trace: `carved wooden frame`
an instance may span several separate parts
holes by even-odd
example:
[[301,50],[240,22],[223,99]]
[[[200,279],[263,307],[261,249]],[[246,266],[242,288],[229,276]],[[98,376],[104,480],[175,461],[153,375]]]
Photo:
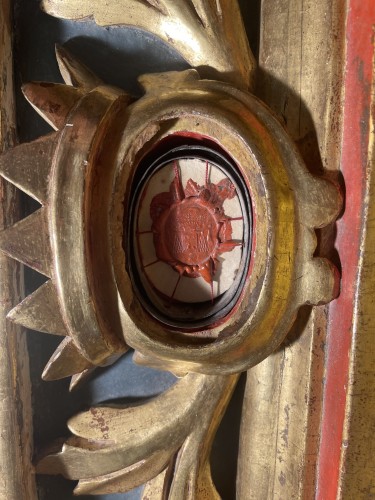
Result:
[[[263,73],[258,93],[273,109],[284,117],[290,134],[299,144],[305,159],[309,160],[311,151],[318,146],[324,167],[338,171],[340,159],[347,186],[346,210],[338,225],[337,245],[344,273],[341,296],[331,307],[315,310],[298,338],[249,372],[245,399],[238,486],[239,498],[287,496],[341,498],[370,494],[374,486],[371,471],[371,424],[375,409],[373,385],[374,362],[372,337],[374,332],[373,299],[368,291],[374,288],[373,173],[373,50],[370,42],[374,8],[369,1],[356,6],[354,2],[321,2],[305,2],[302,19],[296,4],[289,7],[290,17],[275,30],[275,17],[287,11],[283,1],[277,2],[278,8],[263,1],[262,42],[259,64]],[[1,350],[1,391],[4,396],[0,415],[4,438],[1,443],[0,456],[5,472],[0,491],[7,499],[36,498],[31,462],[31,421],[27,356],[22,334],[4,320],[5,313],[19,301],[22,288],[17,264],[2,256],[2,305],[4,309]],[[0,20],[3,36],[0,64],[7,77],[0,82],[1,142],[4,149],[12,145],[14,129],[14,114],[11,61],[10,3],[3,0]],[[12,224],[17,217],[15,190],[2,180],[3,199],[2,214],[3,227]],[[288,39],[289,55],[300,62],[295,66],[284,58],[281,48]],[[315,81],[313,76],[328,66],[328,79]],[[343,66],[344,34],[347,34],[344,77]],[[358,183],[357,165],[360,165],[364,183]],[[295,74],[289,68],[300,67],[302,53],[305,64]],[[329,12],[323,24],[318,11]],[[330,234],[322,234],[322,250],[324,254],[324,241]],[[293,102],[301,109],[296,118]],[[327,343],[324,353],[320,353],[322,341]],[[320,387],[324,371],[326,376],[325,386]],[[316,101],[317,92],[326,98]],[[315,432],[321,424],[321,438]],[[259,391],[259,380],[266,381]],[[273,404],[276,392],[278,404]],[[340,329],[344,336],[337,337]],[[284,88],[281,92],[280,79]]]

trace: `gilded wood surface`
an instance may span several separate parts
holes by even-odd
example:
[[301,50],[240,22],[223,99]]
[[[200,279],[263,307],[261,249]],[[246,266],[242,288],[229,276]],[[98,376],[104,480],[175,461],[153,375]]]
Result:
[[[154,483],[153,477],[166,469],[168,478],[163,487],[163,492],[154,491],[143,498],[156,499],[167,497],[172,500],[203,498],[212,499],[219,498],[211,478],[209,456],[213,439],[238,377],[207,376],[199,374],[189,374],[176,383],[172,388],[145,404],[127,408],[103,407],[93,408],[74,417],[68,423],[70,429],[75,436],[66,442],[59,453],[46,456],[38,465],[37,470],[42,473],[61,473],[71,479],[80,479],[75,494],[98,494],[127,491],[150,480]],[[200,412],[204,405],[205,411]]]
[[[1,431],[0,448],[0,498],[10,500],[31,500],[37,497],[31,463],[31,442],[32,434],[31,417],[30,384],[25,337],[18,327],[10,323],[5,317],[10,308],[20,300],[22,293],[22,281],[19,264],[0,254],[0,427]],[[10,10],[12,2],[3,0],[0,6],[0,151],[5,150],[14,144],[15,136],[15,119],[13,95],[12,58],[11,46],[12,30]],[[15,222],[19,214],[19,201],[15,188],[5,181],[0,180],[0,227],[4,228]]]
[[[325,308],[314,311],[304,308],[285,346],[249,373],[244,409],[238,493],[238,498],[309,498],[313,496],[315,485],[315,467],[321,411],[323,368],[326,321]],[[341,102],[341,54],[343,35],[344,8],[340,0],[333,3],[323,0],[316,2],[307,0],[273,1],[263,0],[261,70],[258,93],[278,114],[297,143],[310,168],[315,172],[323,168],[333,171],[338,169],[339,149],[341,126],[339,110]],[[321,234],[320,253],[325,254],[325,240],[332,240],[330,230]],[[146,2],[163,17],[164,2],[153,1]],[[201,21],[205,25],[201,2],[192,2]],[[242,72],[236,81],[242,86],[245,79]],[[8,498],[22,498],[22,491],[15,495],[7,494]],[[185,465],[186,472],[192,465],[189,456]],[[181,498],[182,486],[177,488],[176,498]],[[224,75],[229,74],[225,68],[217,68]],[[69,2],[60,2],[60,6],[69,6]],[[325,78],[314,78],[323,73]],[[216,2],[216,12],[221,3]],[[363,273],[368,268],[364,264]],[[353,373],[357,365],[353,363]]]
[[[313,498],[315,487],[315,470],[318,451],[324,369],[324,352],[327,309],[320,307],[311,311],[307,308],[301,312],[285,346],[259,365],[249,371],[243,410],[238,479],[238,499]],[[324,169],[335,171],[339,169],[341,130],[342,51],[344,38],[345,2],[322,0],[262,0],[260,60],[257,93],[278,115],[297,144],[309,168],[315,173]],[[332,242],[333,227],[321,234],[320,253],[325,255],[325,240]]]
[[[84,95],[80,89],[59,84],[32,83],[23,87],[26,97],[49,123],[60,130],[60,140],[53,134],[16,148],[0,158],[0,172],[9,180],[42,202],[44,207],[0,234],[0,246],[4,252],[51,277],[55,291],[49,282],[19,305],[10,315],[14,319],[47,331],[60,325],[58,332],[67,335],[47,365],[43,378],[51,380],[81,372],[93,364],[101,364],[103,357],[96,352],[101,343],[111,339],[98,323],[111,315],[108,306],[100,309],[96,301],[99,290],[91,289],[92,302],[83,302],[93,307],[94,317],[81,304],[80,295],[87,285],[86,273],[114,280],[113,288],[118,287],[120,300],[109,300],[119,308],[125,341],[147,358],[160,360],[162,368],[183,369],[218,375],[188,374],[172,388],[151,403],[123,410],[96,408],[70,421],[70,428],[75,436],[66,442],[61,451],[42,460],[37,470],[46,473],[62,473],[72,479],[79,479],[78,493],[124,491],[144,482],[167,467],[174,470],[164,488],[170,498],[217,497],[210,477],[208,459],[211,441],[237,377],[222,377],[229,372],[239,371],[269,354],[287,333],[296,310],[303,304],[315,304],[330,301],[336,292],[335,273],[329,262],[313,257],[316,244],[312,228],[327,225],[340,209],[340,196],[335,186],[310,175],[278,121],[257,99],[223,83],[201,80],[195,70],[145,76],[141,79],[146,95],[130,107],[122,92],[102,85]],[[244,166],[243,174],[253,188],[252,200],[257,219],[257,258],[244,288],[242,308],[232,313],[225,326],[234,324],[232,335],[196,348],[193,343],[179,345],[175,334],[145,315],[134,293],[134,287],[124,262],[130,255],[123,250],[124,218],[131,217],[122,200],[130,188],[140,152],[145,155],[144,140],[149,151],[161,140],[173,134],[195,130],[204,136],[212,136]],[[112,254],[104,237],[104,255],[113,254],[115,277],[96,266],[86,242],[85,228],[99,236],[93,241],[99,241],[107,231],[91,213],[98,206],[103,214],[110,211]],[[261,296],[251,294],[257,280],[263,278],[262,266],[269,268]],[[57,309],[44,303],[45,289],[56,298]],[[258,316],[247,307],[252,299],[260,309]],[[152,337],[156,328],[164,328],[162,337]],[[258,173],[267,179],[262,188],[257,179]],[[161,133],[156,126],[172,119]],[[104,188],[112,185],[107,176],[116,178],[115,188]],[[269,231],[273,235],[269,246],[264,242]],[[106,175],[95,182],[97,170]],[[34,160],[34,175],[22,175],[31,171]],[[81,214],[81,205],[91,209]],[[57,149],[52,156],[51,140]],[[9,171],[8,162],[14,164],[14,171]],[[51,174],[47,174],[46,162],[50,164]],[[106,142],[115,136],[120,142]],[[85,195],[89,201],[77,204]],[[100,185],[100,193],[90,188]],[[65,314],[55,316],[60,308]]]
[[178,51],[189,64],[200,69],[202,76],[231,82],[241,88],[247,88],[252,85],[255,62],[247,40],[237,0],[125,0],[108,2],[104,5],[101,0],[43,0],[41,4],[43,9],[53,16],[77,20],[92,16],[99,25],[126,25],[138,27],[155,34]]

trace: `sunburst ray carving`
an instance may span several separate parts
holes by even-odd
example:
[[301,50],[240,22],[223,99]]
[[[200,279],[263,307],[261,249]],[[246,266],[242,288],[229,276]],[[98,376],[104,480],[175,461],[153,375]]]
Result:
[[60,344],[51,357],[44,370],[42,376],[43,380],[48,381],[56,380],[80,373],[93,366],[77,349],[72,339],[67,336]]
[[41,208],[29,216],[10,227],[0,233],[0,249],[8,255],[46,276],[51,278],[52,272],[52,260],[51,249],[47,233],[47,221],[45,208]]
[[54,152],[58,134],[52,133],[33,142],[22,144],[0,156],[0,171],[1,175],[41,204],[45,204],[47,200],[48,182]]
[[[81,115],[90,117],[90,107],[82,103],[91,91],[102,85],[102,81],[63,47],[56,47],[56,54],[60,70],[66,84],[35,82],[24,85],[22,90],[27,100],[45,121],[57,131],[29,143],[22,144],[0,156],[0,174],[43,206],[36,212],[0,233],[0,249],[9,256],[21,262],[49,278],[48,281],[8,313],[8,319],[34,330],[65,337],[48,362],[42,376],[46,381],[72,376],[71,390],[86,378],[96,365],[108,364],[126,349],[124,342],[119,338],[101,336],[101,325],[88,321],[87,328],[89,332],[96,329],[99,337],[98,348],[95,352],[86,352],[75,335],[74,321],[64,313],[64,306],[59,295],[61,291],[60,275],[67,270],[60,270],[59,258],[56,254],[56,237],[64,238],[64,220],[60,220],[61,232],[58,236],[50,234],[50,219],[53,207],[51,196],[53,177],[56,170],[56,152],[67,128],[75,125],[69,121],[71,116],[74,123],[75,108],[83,108]],[[120,93],[106,90],[102,99],[104,103],[103,113],[107,112]],[[72,146],[72,161],[74,161],[74,146]],[[121,99],[126,102],[127,98],[124,93]],[[95,131],[91,141],[95,141]],[[98,127],[101,122],[98,116]],[[93,110],[97,112],[94,103]],[[85,159],[83,166],[87,164]]]
[[71,56],[70,52],[60,45],[56,45],[56,56],[60,72],[66,84],[86,90],[91,90],[101,85],[102,81],[87,67],[75,58]]
[[7,318],[16,323],[24,326],[30,329],[51,334],[63,336],[69,335],[60,311],[56,289],[51,280],[49,280],[34,292],[27,297],[19,304],[8,313]]
[[34,82],[23,85],[22,90],[27,100],[37,112],[49,125],[56,130],[61,130],[66,123],[69,113],[82,96],[83,92],[79,89],[63,84],[48,83],[40,82]]

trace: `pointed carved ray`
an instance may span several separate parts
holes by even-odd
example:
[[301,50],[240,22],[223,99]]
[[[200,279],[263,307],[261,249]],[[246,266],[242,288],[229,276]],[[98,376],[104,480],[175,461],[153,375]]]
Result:
[[79,100],[83,94],[82,90],[77,89],[73,87],[62,84],[47,83],[41,82],[34,82],[23,85],[22,90],[26,98],[43,119],[52,126],[55,130],[59,130],[63,128],[67,120],[69,113]]
[[24,299],[24,300],[8,313],[7,318],[14,322],[30,329],[57,335],[67,336],[68,332],[65,326],[60,310],[57,296],[56,289],[50,280],[49,280],[33,293]]
[[90,90],[101,85],[102,81],[88,68],[70,53],[66,48],[56,45],[56,54],[57,60],[61,74],[66,84],[71,86],[80,87],[86,90]]
[[71,392],[80,387],[83,383],[87,381],[93,373],[95,371],[96,367],[92,367],[86,369],[80,373],[73,375],[70,383],[69,390]]
[[42,375],[43,380],[48,381],[60,379],[80,373],[93,365],[85,358],[81,354],[71,338],[67,337],[60,344],[50,359],[45,368]]
[[159,37],[178,51],[190,66],[202,68],[205,77],[216,78],[219,74],[221,78],[242,88],[248,88],[251,83],[256,63],[249,46],[237,1],[201,0],[126,0],[119,2],[109,2],[105,4],[100,0],[42,0],[41,8],[53,16],[69,19],[81,19],[92,16],[99,25],[130,25],[150,32]]
[[0,174],[19,188],[42,204],[47,201],[48,181],[51,168],[54,151],[56,144],[57,134],[54,133],[32,142],[19,145],[0,156]]
[[42,207],[31,215],[5,230],[0,233],[0,250],[11,257],[23,263],[48,277],[51,277],[52,271],[52,257],[50,243],[48,233],[48,227],[46,217],[46,210]]

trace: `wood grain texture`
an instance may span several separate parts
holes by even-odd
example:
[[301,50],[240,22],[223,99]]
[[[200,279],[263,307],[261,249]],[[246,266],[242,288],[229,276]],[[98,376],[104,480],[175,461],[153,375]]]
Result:
[[[318,307],[311,311],[307,307],[301,311],[292,331],[283,347],[259,365],[249,371],[243,411],[237,491],[238,499],[313,498],[316,484],[316,462],[318,453],[325,351],[326,308]],[[277,114],[296,143],[309,169],[314,173],[321,173],[323,169],[335,172],[339,169],[341,132],[342,70],[342,53],[344,38],[345,2],[322,0],[262,0],[260,57],[257,93]],[[333,227],[321,233],[320,254],[326,255],[327,242],[332,245]]]
[[330,306],[324,398],[324,407],[319,455],[318,485],[317,496],[333,500],[337,498],[362,500],[373,498],[375,494],[375,454],[374,442],[375,420],[375,366],[374,347],[375,331],[374,308],[375,271],[374,262],[375,219],[374,180],[374,57],[373,28],[375,21],[375,5],[373,1],[367,0],[362,2],[349,1],[346,28],[345,72],[343,113],[344,119],[341,170],[346,186],[346,209],[337,226],[336,244],[342,264],[342,291],[339,299]]
[[[1,431],[0,448],[0,498],[11,500],[36,500],[36,491],[31,462],[31,444],[32,430],[31,419],[30,382],[25,338],[19,327],[11,324],[5,319],[8,311],[19,302],[22,294],[22,278],[20,272],[20,265],[4,255],[0,255],[0,427]],[[11,40],[11,1],[3,0],[0,5],[0,152],[14,145],[15,135]],[[6,181],[0,180],[0,226],[2,230],[16,221],[19,215],[19,202],[16,189]]]

